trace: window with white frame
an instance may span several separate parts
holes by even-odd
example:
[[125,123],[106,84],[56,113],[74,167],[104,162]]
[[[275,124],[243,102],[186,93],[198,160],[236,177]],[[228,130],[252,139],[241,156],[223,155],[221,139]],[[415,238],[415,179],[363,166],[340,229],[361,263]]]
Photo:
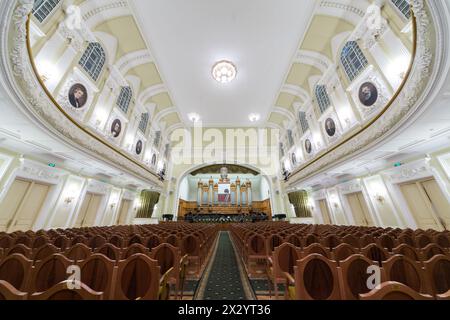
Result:
[[391,0],[391,1],[398,10],[402,13],[405,18],[410,19],[411,17],[411,6],[408,0]]
[[32,11],[33,14],[38,21],[42,23],[50,14],[56,7],[60,2],[62,0],[35,0],[34,3]]
[[141,115],[141,119],[139,125],[139,130],[143,133],[145,133],[147,128],[149,118],[149,114],[148,113],[144,113],[142,114]]
[[287,130],[287,135],[289,147],[290,149],[294,144],[293,134],[292,130],[288,129],[290,130]]
[[155,148],[158,148],[160,144],[161,136],[161,131],[156,131],[155,133],[154,142],[154,144],[153,142]]
[[307,120],[306,113],[304,112],[299,112],[299,117],[300,123],[302,130],[303,134],[304,133],[309,129],[309,124]]
[[91,42],[88,46],[80,60],[79,64],[90,77],[95,81],[97,81],[101,73],[106,61],[106,55],[104,50],[100,43],[96,42]]
[[368,61],[356,41],[348,41],[342,50],[340,59],[346,73],[350,81],[353,81],[368,65]]
[[331,105],[331,102],[327,92],[326,86],[324,85],[316,85],[315,90],[315,94],[319,108],[319,109],[322,115]]
[[284,147],[283,143],[279,143],[280,157],[284,157],[285,155]]
[[127,114],[130,102],[131,102],[132,95],[132,91],[130,87],[122,87],[117,102],[117,106],[126,114]]
[[167,160],[169,158],[170,146],[170,144],[166,144],[165,147],[164,156]]

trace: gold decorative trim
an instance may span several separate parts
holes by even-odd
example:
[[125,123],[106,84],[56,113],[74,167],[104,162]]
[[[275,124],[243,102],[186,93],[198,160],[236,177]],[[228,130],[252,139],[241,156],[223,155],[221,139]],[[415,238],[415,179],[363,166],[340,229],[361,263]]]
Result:
[[30,34],[30,27],[31,17],[32,13],[30,13],[27,20],[26,25],[26,45],[29,58],[32,68],[37,80],[41,86],[47,96],[62,114],[71,122],[81,130],[88,135],[111,149],[128,160],[132,162],[141,168],[155,177],[159,179],[159,176],[155,172],[151,170],[122,151],[90,130],[90,129],[83,126],[77,121],[68,114],[55,99],[46,86],[39,75],[33,56],[32,52]]
[[415,15],[413,10],[411,8],[412,16],[413,45],[412,49],[411,60],[407,70],[404,78],[399,87],[392,97],[388,102],[384,108],[372,119],[367,123],[360,128],[359,130],[324,152],[316,157],[314,159],[310,160],[293,171],[288,180],[295,175],[313,164],[351,140],[367,129],[379,119],[384,115],[398,97],[406,84],[408,80],[412,70],[414,63],[416,59],[418,37],[417,36],[417,23]]

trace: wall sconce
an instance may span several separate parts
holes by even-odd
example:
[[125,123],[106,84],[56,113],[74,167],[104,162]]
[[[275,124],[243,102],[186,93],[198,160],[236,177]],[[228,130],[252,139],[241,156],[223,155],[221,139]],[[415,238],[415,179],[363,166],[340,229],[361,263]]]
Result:
[[73,197],[66,197],[64,201],[65,204],[68,205],[69,205],[73,202],[75,198]]
[[385,198],[380,194],[376,194],[374,198],[376,198],[374,199],[380,203],[380,204],[384,204],[385,200]]

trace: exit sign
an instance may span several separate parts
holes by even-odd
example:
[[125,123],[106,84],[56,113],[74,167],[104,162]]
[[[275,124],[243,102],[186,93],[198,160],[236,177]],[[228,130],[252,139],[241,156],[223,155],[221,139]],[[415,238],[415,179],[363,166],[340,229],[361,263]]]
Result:
[[394,167],[398,167],[402,166],[402,163],[400,162],[398,162],[394,164]]
[[48,166],[54,168],[56,167],[56,164],[52,163],[49,163]]

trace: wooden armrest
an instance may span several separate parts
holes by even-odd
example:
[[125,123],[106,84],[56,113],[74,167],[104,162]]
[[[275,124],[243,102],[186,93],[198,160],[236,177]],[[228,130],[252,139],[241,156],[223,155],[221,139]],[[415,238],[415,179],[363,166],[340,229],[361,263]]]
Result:
[[166,283],[167,283],[167,281],[170,275],[174,269],[173,267],[169,269],[165,274],[161,276],[160,281],[160,285],[162,285]]
[[185,265],[189,263],[188,259],[188,255],[187,254],[183,256],[180,260],[180,266],[181,266]]
[[295,285],[295,280],[293,276],[292,278],[292,275],[286,272],[283,272],[283,275],[286,279],[288,284],[291,285]]
[[437,299],[440,300],[450,300],[450,290],[445,293],[436,295]]
[[19,291],[12,285],[8,282],[3,280],[0,280],[0,287],[2,287],[6,289],[12,295],[18,298],[23,298],[24,300],[28,294],[29,293]]

